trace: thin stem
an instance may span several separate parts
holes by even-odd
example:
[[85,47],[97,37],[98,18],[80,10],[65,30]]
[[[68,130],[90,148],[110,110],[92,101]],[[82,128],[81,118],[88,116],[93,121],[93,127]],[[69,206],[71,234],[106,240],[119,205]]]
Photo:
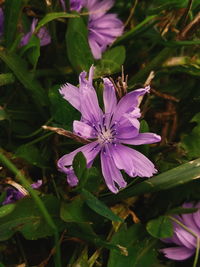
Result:
[[44,204],[40,198],[31,186],[27,179],[25,177],[16,167],[10,160],[1,153],[0,154],[0,162],[12,172],[16,175],[16,177],[19,181],[27,190],[32,197],[38,207],[38,208],[49,226],[53,229],[56,249],[55,261],[56,267],[61,267],[60,251],[59,240],[59,234],[56,226],[49,213]]
[[125,28],[129,23],[135,11],[136,6],[138,2],[138,0],[135,0],[135,1],[130,11],[129,17],[128,18],[124,25]]
[[198,260],[199,256],[200,244],[200,240],[198,236],[197,238],[197,245],[195,254],[195,258],[193,263],[193,267],[197,267]]
[[44,139],[54,134],[52,133],[54,132],[49,132],[51,133],[48,133],[35,139],[32,141],[25,144],[27,146],[32,145],[39,142]]

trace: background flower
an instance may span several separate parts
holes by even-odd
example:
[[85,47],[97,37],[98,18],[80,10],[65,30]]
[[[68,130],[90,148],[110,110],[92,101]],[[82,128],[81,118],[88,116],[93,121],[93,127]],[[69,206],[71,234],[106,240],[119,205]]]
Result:
[[83,8],[85,1],[86,0],[70,0],[70,9],[73,10],[77,11],[77,12],[81,11],[82,7]]
[[[197,245],[197,238],[196,238],[190,233],[180,225],[173,221],[173,227],[174,233],[172,237],[173,238],[170,238],[162,239],[163,242],[176,245],[175,247],[171,247],[163,249],[159,250],[164,253],[165,257],[166,257],[173,260],[184,260],[190,257],[195,253]],[[182,208],[198,208],[199,210],[193,213],[178,215],[180,216],[174,216],[177,220],[188,228],[200,238],[200,202],[193,206],[193,203],[185,203]]]
[[[51,37],[46,27],[41,27],[37,33],[36,35],[40,40],[40,46],[45,46],[51,43]],[[25,46],[29,41],[35,30],[36,26],[38,22],[38,19],[34,18],[32,22],[30,31],[25,34],[22,38],[20,44],[21,46]]]
[[[18,200],[26,196],[28,194],[24,192],[26,191],[25,190],[23,191],[19,190],[13,187],[10,186],[6,188],[6,198],[3,202],[2,205],[4,205],[16,202]],[[41,187],[42,183],[42,180],[38,180],[38,181],[32,184],[31,185],[31,186],[33,189],[37,189]]]
[[101,1],[97,0],[86,0],[84,1],[70,1],[70,5],[72,10],[80,11],[82,7],[88,8],[89,14],[89,21],[88,26],[89,34],[88,39],[91,50],[93,55],[95,59],[99,59],[102,57],[102,53],[106,50],[108,46],[112,44],[116,38],[122,35],[123,31],[123,23],[118,19],[116,14],[105,14],[114,4],[114,0],[105,0]]

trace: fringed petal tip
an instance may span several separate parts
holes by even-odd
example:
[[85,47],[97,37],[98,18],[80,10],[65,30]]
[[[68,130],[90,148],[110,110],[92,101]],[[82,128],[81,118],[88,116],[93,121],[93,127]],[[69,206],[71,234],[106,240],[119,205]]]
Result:
[[159,251],[164,254],[165,257],[169,259],[180,261],[181,261],[185,260],[189,258],[194,254],[195,250],[192,250],[185,247],[173,247],[169,248],[161,249]]
[[146,93],[150,93],[150,89],[151,89],[150,85],[149,85],[144,88],[146,92]]

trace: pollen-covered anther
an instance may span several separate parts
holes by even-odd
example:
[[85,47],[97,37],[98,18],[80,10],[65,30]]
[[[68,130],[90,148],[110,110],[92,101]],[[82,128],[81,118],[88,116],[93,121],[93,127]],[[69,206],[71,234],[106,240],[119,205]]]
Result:
[[106,130],[102,130],[100,134],[99,132],[98,141],[98,142],[102,144],[103,143],[112,143],[112,142],[114,138],[113,139],[113,135],[110,130],[110,129]]

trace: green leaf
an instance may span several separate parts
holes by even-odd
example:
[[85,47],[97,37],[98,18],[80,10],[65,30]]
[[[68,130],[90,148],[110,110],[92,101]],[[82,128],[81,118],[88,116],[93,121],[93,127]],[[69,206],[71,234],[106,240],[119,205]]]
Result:
[[1,86],[14,83],[15,82],[15,78],[13,74],[11,73],[6,73],[4,74],[0,74],[0,86]]
[[114,234],[112,238],[111,242],[117,245],[124,247],[124,250],[127,250],[127,255],[122,254],[117,251],[111,250],[109,258],[107,267],[123,267],[127,266],[136,267],[151,267],[158,263],[157,257],[157,253],[155,247],[157,240],[147,237],[146,231],[141,224],[136,224],[127,229],[126,225],[122,225],[119,230],[119,231]]
[[64,18],[76,18],[80,16],[77,14],[72,14],[64,12],[55,12],[53,13],[48,13],[48,14],[44,16],[44,18],[40,20],[36,27],[35,32],[36,32],[42,27],[49,22],[55,20],[55,19]]
[[101,183],[101,174],[99,170],[95,167],[92,167],[87,170],[87,180],[85,180],[84,185],[84,187],[87,191],[92,192],[97,192]]
[[95,78],[100,77],[106,74],[107,75],[108,75],[112,74],[121,70],[121,66],[122,66],[125,60],[126,52],[124,46],[117,46],[106,51],[103,55],[101,60],[99,60],[96,66],[95,71]]
[[123,220],[120,218],[109,209],[104,203],[100,201],[92,194],[86,190],[84,189],[82,189],[82,193],[81,193],[85,199],[86,204],[94,211],[104,217],[112,221],[118,221],[122,222]]
[[102,199],[106,202],[109,202],[118,201],[121,199],[125,199],[136,195],[148,193],[161,191],[162,190],[166,190],[192,181],[200,178],[200,157],[199,159],[183,164],[177,167],[167,171],[160,174],[135,185],[134,185],[129,188],[125,189],[118,194],[118,195],[114,197],[112,196],[105,197]]
[[29,41],[27,45],[26,45],[21,48],[21,56],[25,54],[28,56],[29,60],[34,67],[35,68],[37,64],[38,60],[40,56],[40,41],[38,37],[34,35],[33,35]]
[[41,168],[45,167],[46,163],[46,162],[42,156],[41,153],[37,147],[33,145],[20,145],[22,146],[18,147],[15,153],[16,156],[24,159],[31,164],[37,166]]
[[82,179],[86,180],[87,178],[87,164],[86,159],[83,153],[82,152],[78,152],[75,156],[73,160],[73,161],[72,165],[75,173],[80,182],[82,182]]
[[9,52],[5,49],[0,48],[0,57],[13,72],[14,74],[27,90],[27,91],[30,95],[35,103],[38,109],[42,116],[44,116],[42,106],[47,105],[47,102],[48,103],[46,94],[44,90],[36,79],[34,79],[27,69],[25,61],[23,60],[16,54]]
[[173,234],[173,226],[171,221],[168,217],[164,216],[161,216],[157,218],[149,221],[147,224],[146,228],[150,235],[152,235],[152,236],[160,239],[161,238],[167,238],[172,236]]
[[[149,16],[146,18],[141,22],[130,30],[126,32],[120,37],[115,41],[115,44],[117,44],[125,41],[126,39],[126,41],[134,37],[142,31],[145,25],[149,23],[151,21],[157,18],[157,15],[151,15],[153,16]],[[153,23],[154,24],[156,23],[156,19]]]
[[8,0],[6,1],[5,2],[5,15],[4,30],[4,34],[7,48],[11,47],[14,41],[18,23],[18,19],[20,15],[21,9],[23,4],[23,0],[11,0],[13,1]]
[[[53,235],[54,231],[46,222],[40,211],[32,198],[26,197],[17,202],[14,210],[6,216],[0,218],[0,242],[9,239],[12,235],[18,231],[22,233],[25,238],[33,240],[44,237]],[[57,199],[50,195],[43,197],[44,204],[47,208],[49,213],[51,214],[55,221],[58,228],[62,230],[64,226],[63,222],[59,220],[59,203]]]
[[198,124],[192,129],[192,130],[190,133],[184,136],[183,137],[181,143],[181,147],[186,151],[188,159],[192,159],[198,157],[200,157],[200,113],[198,113],[192,118],[191,122],[194,122]]
[[5,206],[0,207],[0,218],[7,216],[9,214],[14,211],[16,204],[10,203],[12,204],[3,205]]
[[88,31],[86,25],[85,25],[82,17],[77,18],[69,19],[68,27],[66,35],[67,52],[69,60],[72,65],[79,74],[82,70],[88,71],[90,67],[94,62],[93,58],[88,42]]
[[80,196],[78,196],[70,203],[68,203],[62,202],[61,205],[60,215],[62,220],[63,220],[66,222],[89,222],[89,219],[87,215],[86,214],[86,210],[85,208],[83,198],[82,200]]

